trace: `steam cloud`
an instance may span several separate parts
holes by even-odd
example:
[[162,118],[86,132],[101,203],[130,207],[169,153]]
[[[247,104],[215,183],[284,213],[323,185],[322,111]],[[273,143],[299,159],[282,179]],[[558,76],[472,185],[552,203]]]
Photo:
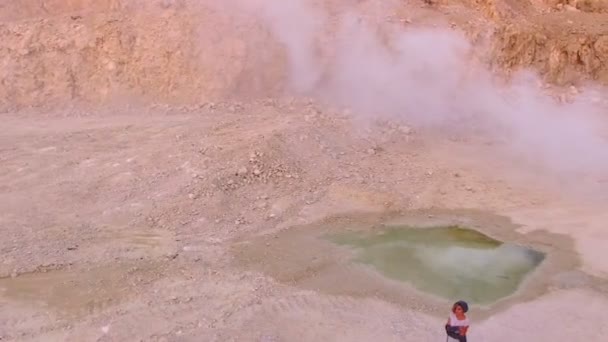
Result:
[[[471,45],[463,35],[449,29],[409,29],[387,25],[382,32],[361,18],[362,13],[346,10],[333,17],[321,5],[305,0],[274,1],[252,0],[232,0],[225,3],[233,9],[248,11],[262,19],[286,49],[289,60],[291,90],[296,93],[317,97],[333,104],[347,106],[359,115],[372,118],[389,117],[403,120],[413,127],[438,128],[458,131],[467,130],[500,141],[502,151],[530,164],[551,175],[579,182],[585,175],[594,177],[595,181],[608,172],[608,141],[600,135],[600,113],[594,104],[581,97],[572,103],[559,104],[542,93],[538,86],[538,78],[531,73],[521,73],[507,86],[499,86],[493,81],[491,71],[478,65],[476,69],[471,69]],[[325,44],[325,54],[319,54],[319,37],[325,37],[329,28],[333,28],[331,44]],[[376,8],[380,14],[393,3],[377,1],[384,8]],[[356,7],[358,1],[350,1],[350,8]]]

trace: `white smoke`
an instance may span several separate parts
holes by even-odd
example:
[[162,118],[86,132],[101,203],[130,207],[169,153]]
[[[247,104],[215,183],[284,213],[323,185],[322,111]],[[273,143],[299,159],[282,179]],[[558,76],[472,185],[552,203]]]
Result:
[[[580,181],[586,174],[596,178],[608,174],[608,141],[601,136],[598,108],[583,99],[561,105],[546,96],[538,87],[539,80],[531,72],[518,74],[508,86],[495,84],[490,70],[471,62],[471,45],[464,35],[449,29],[407,28],[383,24],[382,31],[365,19],[365,14],[352,9],[331,16],[325,6],[314,1],[300,0],[268,1],[258,0],[233,0],[226,2],[234,9],[245,10],[260,17],[286,49],[290,68],[289,79],[293,92],[317,97],[334,104],[347,106],[360,115],[372,118],[389,117],[400,119],[415,127],[425,127],[474,132],[502,143],[498,149],[546,173]],[[320,53],[320,37],[326,37],[331,30],[331,41],[325,42],[324,55]],[[378,1],[383,6],[378,13],[386,10],[390,3]],[[350,1],[351,8],[356,8],[358,1]]]

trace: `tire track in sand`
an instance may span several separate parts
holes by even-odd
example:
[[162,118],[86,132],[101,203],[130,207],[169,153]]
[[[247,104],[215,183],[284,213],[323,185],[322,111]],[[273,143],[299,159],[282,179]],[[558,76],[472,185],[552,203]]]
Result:
[[230,340],[283,341],[308,341],[331,340],[340,335],[340,341],[366,341],[379,339],[385,341],[426,340],[435,335],[441,339],[441,331],[437,329],[437,319],[417,312],[399,307],[390,303],[374,299],[360,299],[343,296],[327,296],[311,291],[303,291],[292,295],[264,299],[231,315],[226,322],[231,328],[220,332],[217,336],[220,340]]

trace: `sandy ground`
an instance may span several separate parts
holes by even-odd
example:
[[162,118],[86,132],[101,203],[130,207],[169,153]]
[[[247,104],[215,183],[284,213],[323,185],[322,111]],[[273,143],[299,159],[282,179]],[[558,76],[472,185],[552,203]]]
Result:
[[[219,68],[221,75],[193,77],[187,54],[150,57],[138,50],[138,44],[166,44],[171,37],[131,44],[122,34],[137,36],[145,16],[134,18],[126,32],[116,29],[125,15],[95,14],[81,45],[59,42],[90,17],[80,12],[87,2],[70,1],[70,8],[57,9],[56,2],[30,2],[1,28],[12,37],[20,37],[20,29],[38,32],[67,12],[74,24],[59,25],[51,48],[29,45],[20,57],[5,55],[6,60],[19,61],[24,76],[3,69],[3,80],[20,79],[19,87],[5,80],[0,88],[4,95],[0,137],[0,341],[442,341],[445,318],[451,302],[426,296],[372,274],[360,275],[341,268],[333,255],[320,251],[323,266],[302,259],[317,248],[310,238],[320,231],[341,229],[331,218],[348,217],[364,221],[387,215],[409,218],[453,220],[478,224],[481,231],[509,240],[530,245],[549,253],[549,259],[517,294],[490,307],[472,307],[471,341],[608,341],[608,263],[605,259],[608,213],[602,175],[571,183],[499,151],[498,142],[474,135],[464,136],[411,128],[407,120],[362,121],[347,110],[305,98],[277,96],[258,99],[264,84],[276,82],[286,64],[268,62],[281,53],[272,52],[255,62],[213,60],[224,55],[247,56],[248,46],[239,44],[238,34],[219,43],[219,54],[205,55],[204,66]],[[489,18],[502,23],[509,13],[544,13],[539,9],[556,8],[547,15],[606,15],[600,11],[568,13],[563,6],[533,2],[526,6],[451,4],[444,6],[409,3],[408,21],[429,21],[433,16],[455,24],[485,27]],[[591,58],[569,65],[566,58],[545,67],[547,77],[570,79],[573,72],[585,79],[602,80],[603,66]],[[141,90],[129,105],[103,103],[119,86]],[[591,39],[603,40],[601,19],[585,25]],[[55,47],[68,56],[82,56],[51,69]],[[189,27],[190,21],[173,21],[178,10],[162,17],[169,27]],[[99,2],[97,11],[110,11],[125,4],[121,1]],[[249,78],[253,64],[270,66],[263,76]],[[540,47],[536,56],[519,64],[545,63]],[[214,97],[237,97],[244,93],[252,95],[238,99],[206,101]],[[601,44],[584,42],[603,58]],[[165,49],[182,49],[188,42],[177,42]],[[112,56],[128,56],[113,65]],[[75,71],[64,80],[63,69]],[[44,37],[33,33],[28,42]],[[0,1],[0,9],[11,6]]]
[[[606,281],[607,266],[601,259],[606,211],[602,203],[579,203],[520,179],[516,182],[496,172],[482,172],[493,160],[478,146],[475,160],[470,159],[471,143],[466,143],[466,154],[458,154],[459,143],[378,126],[363,137],[351,132],[347,118],[339,119],[339,113],[315,114],[311,120],[302,119],[301,111],[315,106],[277,103],[271,106],[260,104],[221,105],[216,110],[199,110],[189,113],[164,113],[153,110],[63,118],[5,117],[2,136],[2,195],[3,263],[2,330],[4,340],[322,340],[368,341],[379,336],[386,340],[441,340],[441,301],[431,310],[422,307],[376,295],[350,296],[315,290],[297,283],[284,282],[234,261],[234,243],[338,214],[377,213],[435,207],[454,209],[468,208],[506,215],[521,227],[516,230],[532,237],[537,229],[567,236],[566,242],[542,235],[539,243],[566,249],[569,262],[579,266],[547,277],[544,291],[508,303],[488,317],[476,319],[471,339],[493,341],[517,339],[527,341],[565,338],[600,341],[605,337]],[[310,247],[290,244],[293,249]],[[549,315],[553,328],[547,329]]]

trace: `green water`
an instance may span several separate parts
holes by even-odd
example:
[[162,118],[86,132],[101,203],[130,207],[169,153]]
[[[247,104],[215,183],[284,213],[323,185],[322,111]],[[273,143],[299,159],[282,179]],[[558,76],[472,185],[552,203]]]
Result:
[[521,246],[500,242],[473,230],[452,226],[448,227],[422,228],[392,227],[377,233],[350,232],[328,237],[333,243],[353,247],[356,252],[356,261],[370,265],[387,277],[409,283],[419,290],[443,297],[450,300],[464,299],[477,304],[490,303],[514,293],[527,274],[540,264],[544,258],[544,254]]

